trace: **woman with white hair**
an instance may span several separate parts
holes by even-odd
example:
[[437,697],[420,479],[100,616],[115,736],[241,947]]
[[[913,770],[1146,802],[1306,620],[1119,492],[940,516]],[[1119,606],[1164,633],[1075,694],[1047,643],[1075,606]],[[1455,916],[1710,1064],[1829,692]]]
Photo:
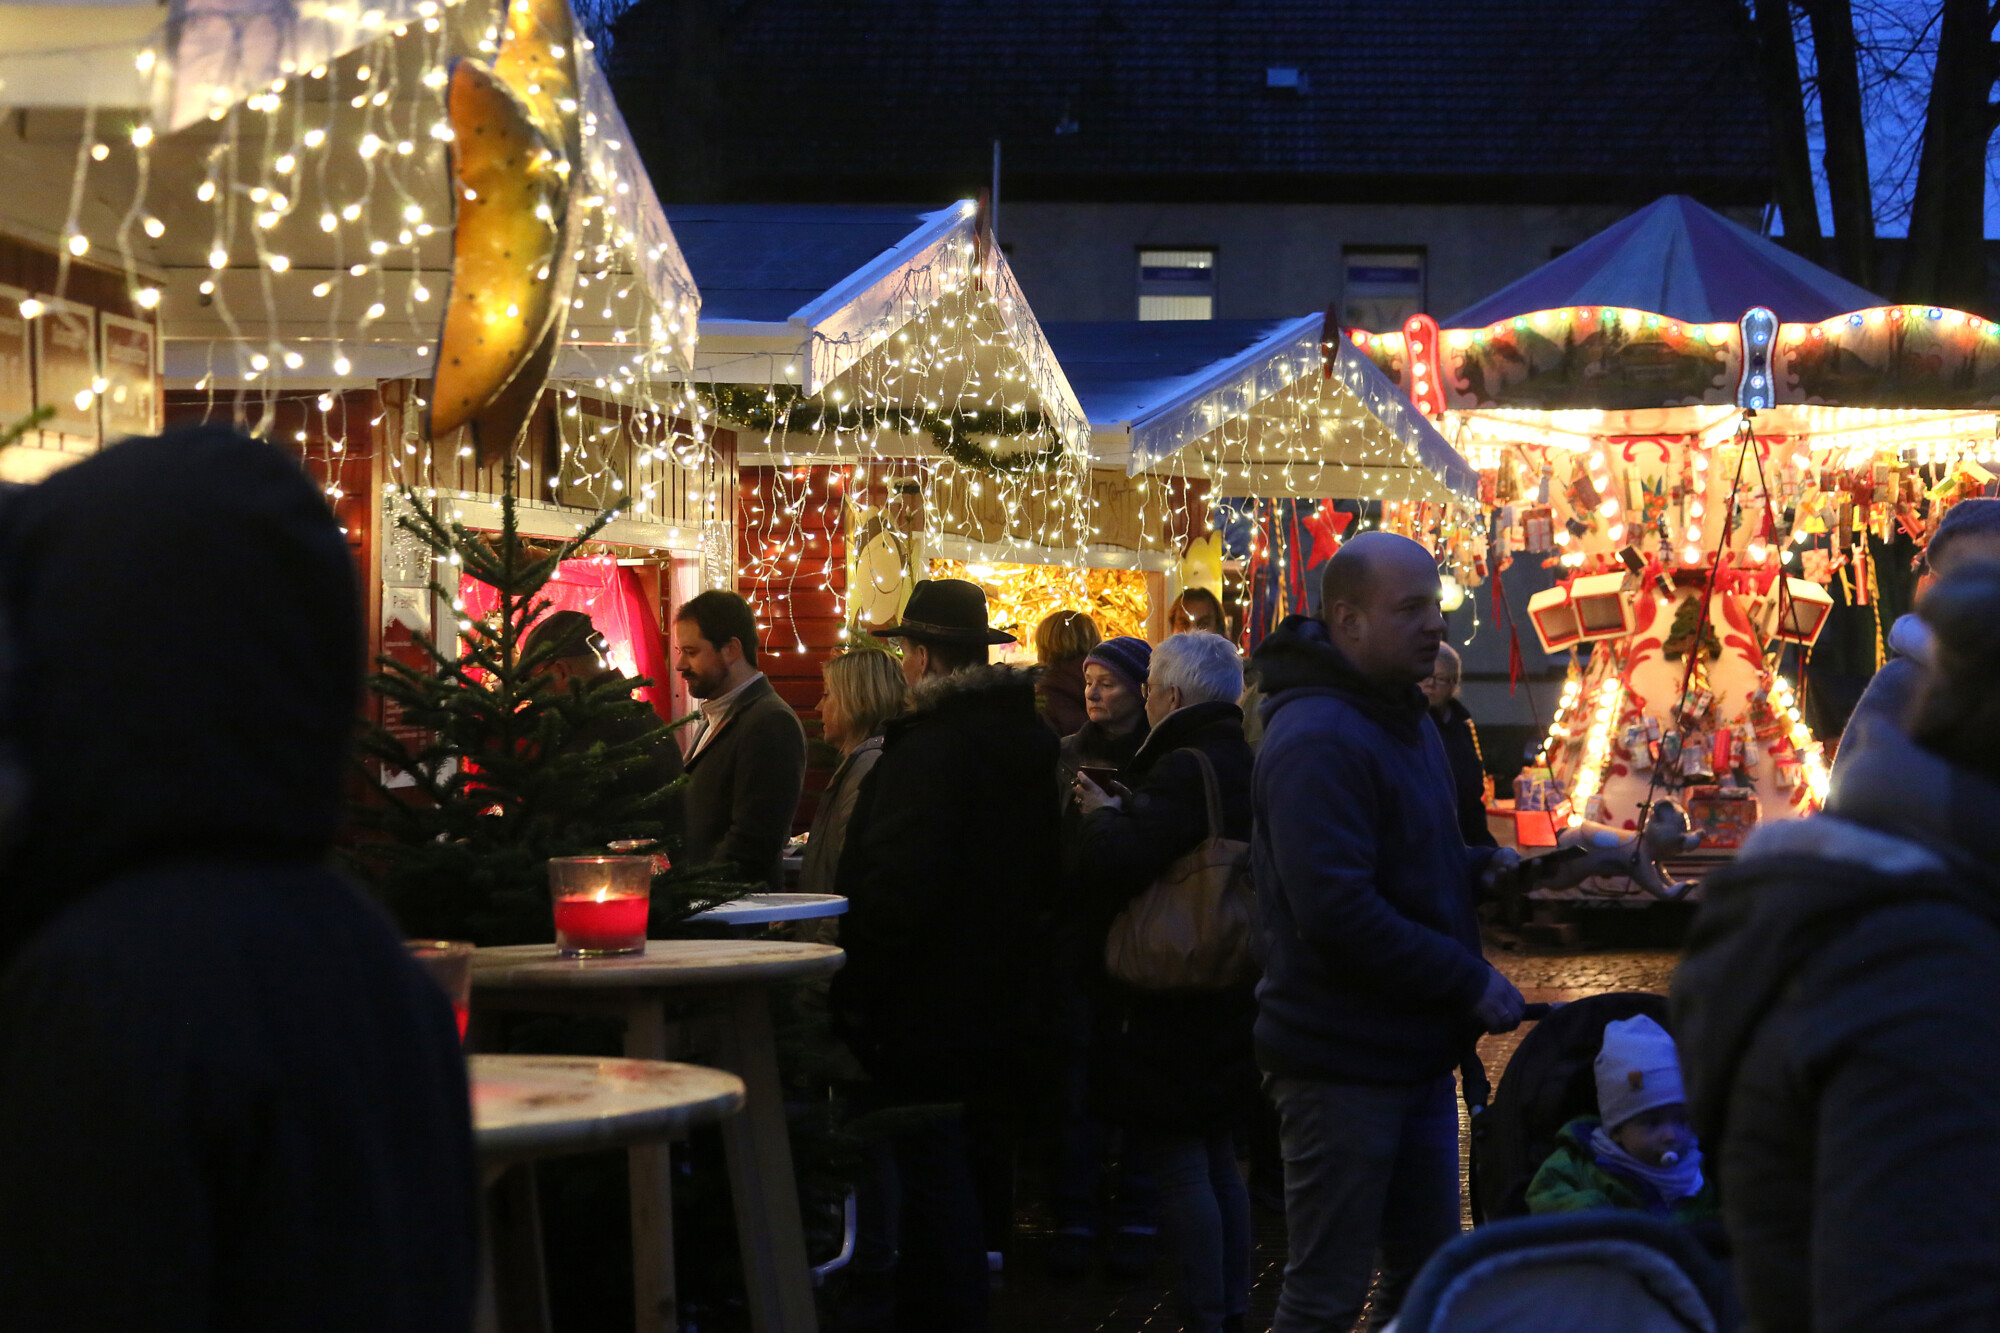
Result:
[[1251,1224],[1247,1191],[1237,1167],[1232,1131],[1256,1106],[1258,1079],[1251,1036],[1256,1009],[1252,981],[1221,991],[1143,991],[1120,984],[1101,972],[1102,944],[1113,918],[1175,861],[1211,837],[1205,779],[1197,750],[1214,771],[1220,797],[1222,837],[1249,839],[1252,756],[1237,703],[1243,687],[1242,665],[1233,644],[1212,633],[1173,634],[1153,649],[1144,693],[1151,733],[1123,774],[1131,794],[1115,797],[1092,785],[1081,788],[1085,811],[1077,881],[1082,910],[1090,914],[1099,967],[1090,1097],[1094,1113],[1124,1130],[1129,1151],[1152,1159],[1164,1230],[1177,1262],[1178,1286],[1187,1333],[1225,1333],[1242,1328],[1250,1292]]

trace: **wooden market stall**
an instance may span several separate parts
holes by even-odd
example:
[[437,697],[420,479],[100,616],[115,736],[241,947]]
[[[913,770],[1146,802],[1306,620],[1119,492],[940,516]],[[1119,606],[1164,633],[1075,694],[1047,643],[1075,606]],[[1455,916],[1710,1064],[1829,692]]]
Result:
[[[475,527],[496,524],[502,456],[515,455],[525,532],[557,542],[614,499],[627,505],[591,555],[627,572],[604,580],[580,562],[572,581],[638,587],[657,625],[664,604],[728,578],[733,462],[677,411],[700,300],[588,42],[564,0],[508,8],[492,0],[402,0],[370,8],[265,6],[252,13],[199,12],[166,24],[155,6],[41,6],[50,37],[0,52],[0,94],[23,131],[0,146],[0,163],[21,186],[0,199],[3,244],[46,251],[18,291],[0,287],[0,340],[23,299],[43,337],[96,306],[98,394],[0,461],[11,475],[33,475],[117,435],[208,418],[231,422],[300,453],[333,502],[363,568],[377,648],[413,651],[411,632],[445,633],[464,608],[432,599],[426,557],[394,529],[402,487]],[[475,56],[518,84],[513,102],[538,120],[510,131],[546,144],[561,168],[534,215],[512,218],[512,242],[458,226],[477,200],[452,198],[452,155],[466,180],[484,168],[464,130],[480,89],[451,83],[459,56]],[[515,448],[479,448],[464,427],[433,434],[429,412],[443,322],[479,298],[497,326],[523,330],[508,393],[519,399]],[[480,246],[518,243],[540,226],[549,263],[476,266]],[[152,359],[150,413],[118,410],[128,396],[118,365],[144,352]],[[627,669],[661,660],[637,631],[613,649]]]
[[705,296],[696,391],[718,432],[732,434],[741,464],[739,580],[765,627],[770,674],[795,708],[808,713],[818,701],[820,664],[870,628],[894,619],[915,580],[935,576],[970,577],[987,587],[993,622],[1019,637],[1000,657],[1031,660],[1027,643],[1040,616],[1061,607],[1090,609],[1110,632],[1144,633],[1156,614],[1169,534],[1180,522],[1168,493],[1098,464],[1085,415],[1001,253],[982,241],[982,217],[967,203],[940,210],[764,206],[677,207],[669,212]]
[[[1404,532],[1432,546],[1460,584],[1476,584],[1483,547],[1474,514],[1477,480],[1471,469],[1391,381],[1344,339],[1326,339],[1322,315],[1278,321],[1126,322],[1051,326],[1050,338],[1092,417],[1096,456],[1141,484],[1192,497],[1195,513],[1175,535],[1172,595],[1183,586],[1207,586],[1239,613],[1246,649],[1284,615],[1317,603],[1307,571],[1330,556],[1342,532],[1377,526]],[[1251,529],[1239,559],[1224,567],[1222,538],[1234,518]]]

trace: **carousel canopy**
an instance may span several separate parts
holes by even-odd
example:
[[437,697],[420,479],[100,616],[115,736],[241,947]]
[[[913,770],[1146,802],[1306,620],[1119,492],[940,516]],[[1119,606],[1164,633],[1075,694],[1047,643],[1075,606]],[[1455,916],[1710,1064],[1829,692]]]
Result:
[[1734,322],[1753,306],[1769,307],[1784,322],[1811,322],[1883,304],[1879,297],[1790,252],[1683,195],[1666,195],[1480,302],[1438,323],[1444,328],[1478,328],[1530,313],[1569,307],[1612,307],[1648,312],[1691,323]]

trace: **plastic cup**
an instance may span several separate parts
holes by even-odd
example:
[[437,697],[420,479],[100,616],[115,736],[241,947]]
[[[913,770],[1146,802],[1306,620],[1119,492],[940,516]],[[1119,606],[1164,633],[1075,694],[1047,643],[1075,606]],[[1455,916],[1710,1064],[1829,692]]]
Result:
[[475,946],[469,942],[437,940],[407,940],[406,946],[410,953],[441,988],[453,1006],[461,1042],[465,1040],[469,1019],[470,971]]

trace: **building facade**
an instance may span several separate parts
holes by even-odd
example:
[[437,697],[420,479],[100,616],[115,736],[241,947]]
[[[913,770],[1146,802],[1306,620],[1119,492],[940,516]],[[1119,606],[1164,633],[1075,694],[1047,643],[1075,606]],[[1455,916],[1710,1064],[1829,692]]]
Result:
[[1662,194],[1688,193],[1754,228],[1770,196],[1766,122],[1749,22],[1733,0],[1550,0],[1508,6],[1485,0],[851,0],[641,0],[618,22],[609,58],[621,105],[664,197],[687,202],[940,202],[998,189],[998,236],[1036,309],[1047,320],[1278,317],[1334,307],[1343,323],[1386,330],[1420,308],[1444,319]]

